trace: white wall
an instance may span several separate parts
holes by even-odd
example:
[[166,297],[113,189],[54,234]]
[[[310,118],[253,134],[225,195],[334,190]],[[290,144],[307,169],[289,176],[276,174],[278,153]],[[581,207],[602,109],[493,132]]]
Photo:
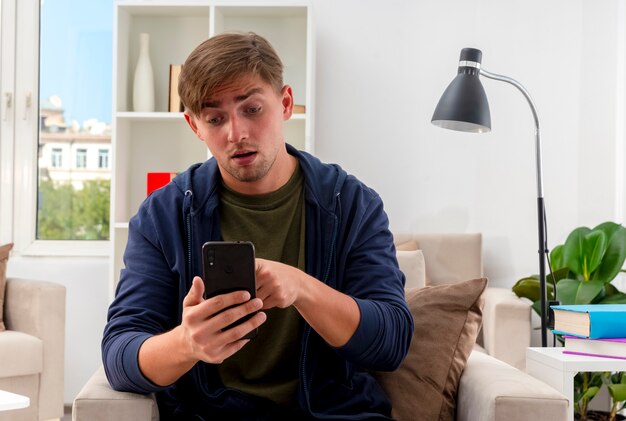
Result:
[[[522,95],[512,86],[490,80],[483,81],[491,106],[493,132],[476,136],[443,130],[430,125],[430,117],[441,94],[456,73],[459,51],[466,46],[482,49],[484,69],[516,78],[531,92],[541,118],[544,159],[544,183],[550,246],[562,242],[569,231],[579,225],[591,226],[608,219],[624,221],[624,84],[624,8],[617,0],[598,2],[579,0],[442,0],[438,1],[414,0],[313,0],[316,29],[316,152],[324,161],[337,162],[376,189],[383,196],[393,231],[454,232],[483,232],[484,240],[485,270],[493,285],[509,287],[520,277],[537,272],[536,193],[532,115]],[[67,286],[66,397],[68,404],[100,362],[100,341],[108,304],[107,259],[14,258],[9,266],[9,275],[57,281]]]
[[579,225],[593,226],[607,219],[623,221],[623,199],[615,191],[624,184],[615,156],[617,146],[623,143],[623,131],[618,133],[618,100],[625,92],[616,90],[616,80],[624,78],[623,67],[618,75],[618,54],[624,56],[623,41],[618,39],[619,27],[624,25],[624,13],[617,1],[593,2],[564,0],[540,1],[457,0],[431,1],[390,0],[386,2],[315,0],[316,32],[316,152],[323,160],[337,162],[375,188],[383,196],[393,231],[458,232],[482,232],[484,236],[485,271],[493,285],[509,287],[522,276],[538,272],[535,156],[532,114],[523,96],[511,85],[483,78],[483,83],[491,105],[492,132],[480,135],[441,130],[429,122],[440,95],[456,74],[459,54],[462,47],[474,47],[483,50],[483,69],[515,78],[529,90],[539,111],[543,146],[544,186],[550,247],[563,241],[570,230]]

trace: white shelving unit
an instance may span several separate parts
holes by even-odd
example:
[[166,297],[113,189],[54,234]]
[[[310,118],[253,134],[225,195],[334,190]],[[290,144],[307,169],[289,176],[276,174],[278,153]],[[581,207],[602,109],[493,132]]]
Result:
[[[146,196],[146,176],[148,172],[174,172],[183,171],[195,162],[202,162],[210,156],[206,147],[193,133],[185,121],[182,113],[168,113],[169,64],[182,64],[195,47],[210,36],[229,31],[253,31],[267,38],[276,49],[285,66],[284,81],[293,87],[295,104],[305,105],[306,113],[294,115],[285,125],[286,141],[298,148],[313,152],[312,130],[313,124],[313,49],[312,20],[308,1],[264,1],[122,0],[115,4],[114,18],[113,87],[112,182],[111,191],[111,285],[113,293],[123,266],[122,258],[128,237],[128,222]],[[150,34],[150,56],[155,82],[155,112],[132,112],[132,82],[139,51],[139,35],[142,31]]]

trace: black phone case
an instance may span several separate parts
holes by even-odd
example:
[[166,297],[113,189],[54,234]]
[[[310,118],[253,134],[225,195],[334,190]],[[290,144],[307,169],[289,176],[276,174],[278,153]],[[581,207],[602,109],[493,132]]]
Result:
[[[205,287],[205,298],[211,297],[236,291],[247,290],[252,298],[256,297],[255,262],[255,252],[253,243],[243,241],[237,242],[211,241],[204,244],[202,248],[203,264],[203,279]],[[246,321],[254,315],[254,313],[238,320],[224,329],[224,331]],[[257,335],[256,329],[243,337],[250,339]]]

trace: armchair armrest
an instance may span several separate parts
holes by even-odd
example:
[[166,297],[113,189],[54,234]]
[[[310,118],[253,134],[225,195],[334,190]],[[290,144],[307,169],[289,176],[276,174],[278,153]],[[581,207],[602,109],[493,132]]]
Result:
[[50,282],[9,278],[6,285],[5,306],[5,322],[8,329],[29,334],[42,340],[43,346],[43,369],[40,376],[39,419],[59,418],[63,414],[64,390],[63,386],[64,380],[65,312],[65,300],[66,288],[62,285]]
[[105,375],[104,369],[101,365],[79,392],[73,403],[72,417],[73,421],[106,421],[110,420],[123,421],[159,421],[158,408],[154,394],[144,395],[126,392],[119,392],[112,389]]
[[469,421],[473,420],[490,421],[520,421],[524,420],[543,421],[555,421],[566,420],[568,415],[568,401],[566,397],[548,385],[521,371],[507,364],[481,352],[473,351],[469,358],[461,377],[457,397],[457,421]]
[[483,345],[488,354],[521,370],[525,369],[526,348],[530,346],[531,328],[531,308],[529,303],[516,296],[511,290],[503,288],[487,288],[484,293],[485,303],[483,311],[483,322],[482,331]]

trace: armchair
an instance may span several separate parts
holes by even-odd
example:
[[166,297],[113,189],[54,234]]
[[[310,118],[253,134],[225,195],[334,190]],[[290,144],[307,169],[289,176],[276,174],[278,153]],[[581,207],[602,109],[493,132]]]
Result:
[[[460,380],[457,397],[457,421],[511,421],[528,419],[551,421],[565,420],[567,416],[567,399],[562,394],[520,370],[525,366],[525,351],[530,342],[530,306],[505,289],[486,288],[481,341],[472,352]],[[399,235],[395,237],[396,244],[414,242],[422,252],[427,285],[435,285],[482,277],[482,236],[478,234],[420,234],[416,235]],[[156,401],[153,395],[143,396],[112,391],[101,367],[92,376],[75,399],[73,407],[73,420],[78,421],[88,420],[93,421],[114,419],[118,421],[155,421],[159,419]],[[416,279],[407,279],[407,283],[416,284]],[[407,276],[410,270],[403,268],[401,262],[401,267]]]
[[22,421],[45,420],[63,417],[65,320],[65,287],[56,283],[19,279],[7,279],[4,308],[4,320],[7,330],[0,333],[0,389],[30,397],[30,406],[24,409],[0,412],[0,420]]

